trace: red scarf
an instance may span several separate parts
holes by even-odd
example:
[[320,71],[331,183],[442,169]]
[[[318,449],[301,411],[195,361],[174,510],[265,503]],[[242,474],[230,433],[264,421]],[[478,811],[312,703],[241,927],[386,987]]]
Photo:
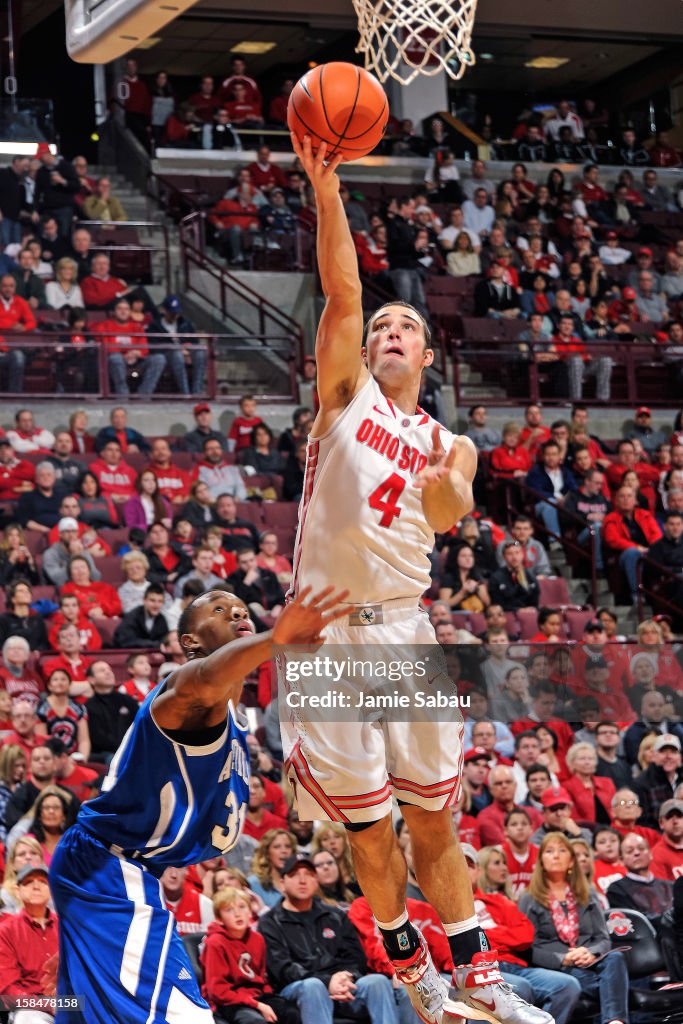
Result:
[[564,901],[554,900],[550,902],[551,917],[559,939],[572,948],[577,946],[579,938],[579,916],[576,898],[568,886]]

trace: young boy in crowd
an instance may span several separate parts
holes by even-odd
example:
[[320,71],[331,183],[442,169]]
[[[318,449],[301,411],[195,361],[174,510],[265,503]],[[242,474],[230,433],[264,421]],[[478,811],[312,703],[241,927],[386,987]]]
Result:
[[505,841],[502,846],[506,859],[510,879],[515,900],[528,888],[535,863],[538,857],[538,849],[530,844],[530,838],[533,832],[533,826],[529,815],[524,809],[513,809],[506,815],[504,826]]
[[135,653],[130,655],[127,660],[126,665],[132,676],[119,687],[119,692],[127,695],[142,703],[156,683],[153,679],[153,668],[146,654]]
[[223,547],[223,533],[219,526],[209,526],[206,531],[204,544],[211,549],[214,555],[214,560],[211,569],[212,572],[224,579],[237,569],[237,558],[235,552],[227,552]]
[[251,444],[251,438],[254,427],[263,423],[262,418],[256,414],[257,403],[253,395],[243,395],[239,402],[240,413],[233,419],[228,436],[228,452],[238,452]]
[[229,1024],[261,1024],[265,1021],[292,1024],[299,1018],[296,1008],[280,997],[274,995],[267,979],[266,966],[266,946],[262,935],[251,927],[252,913],[248,896],[237,888],[229,887],[215,894],[213,904],[216,920],[209,925],[200,958],[205,980],[202,993],[214,1013]]

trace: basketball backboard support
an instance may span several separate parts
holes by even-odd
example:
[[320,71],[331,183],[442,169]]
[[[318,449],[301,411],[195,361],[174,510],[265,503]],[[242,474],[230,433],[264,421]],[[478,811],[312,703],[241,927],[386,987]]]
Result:
[[68,54],[74,61],[82,63],[108,63],[133,49],[197,2],[197,0],[65,0],[66,40]]

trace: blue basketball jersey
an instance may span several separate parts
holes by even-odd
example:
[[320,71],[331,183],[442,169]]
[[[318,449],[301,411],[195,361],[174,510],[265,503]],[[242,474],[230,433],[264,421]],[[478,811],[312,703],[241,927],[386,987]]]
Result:
[[102,787],[102,794],[81,808],[78,821],[89,833],[127,858],[140,859],[154,875],[160,875],[167,866],[186,866],[226,853],[238,839],[246,813],[248,801],[249,756],[245,729],[236,724],[234,707],[229,703],[225,732],[214,742],[205,746],[188,746],[170,739],[153,720],[152,712],[153,702],[159,691],[154,689],[146,698],[114,757]]

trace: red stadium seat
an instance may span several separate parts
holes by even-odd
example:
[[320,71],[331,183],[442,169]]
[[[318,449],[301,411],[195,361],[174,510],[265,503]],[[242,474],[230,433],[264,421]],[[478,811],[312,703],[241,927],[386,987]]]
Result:
[[591,618],[595,617],[595,611],[592,609],[585,610],[571,609],[564,610],[564,618],[569,634],[569,639],[579,641],[582,637],[584,628],[586,624]]
[[294,502],[268,502],[263,504],[263,516],[264,522],[267,527],[276,527],[296,529],[298,521],[298,505]]
[[236,513],[238,518],[244,519],[253,524],[259,531],[263,529],[263,515],[261,503],[254,501],[252,502],[237,502],[237,509]]
[[117,587],[121,585],[125,580],[121,567],[121,559],[118,555],[114,555],[101,557],[94,560],[96,567],[101,572],[101,579],[105,582]]
[[536,608],[527,608],[525,609],[519,609],[517,613],[517,621],[519,626],[521,640],[530,640],[538,631],[538,614]]
[[[121,620],[119,617],[112,617],[108,618],[103,618],[95,620],[95,624],[101,638],[103,648],[108,648],[113,646],[113,641],[114,633]],[[107,660],[109,660],[109,654],[107,654]]]
[[539,602],[539,606],[554,607],[561,607],[571,605],[571,601],[566,580],[562,577],[547,577],[539,580],[540,593]]

